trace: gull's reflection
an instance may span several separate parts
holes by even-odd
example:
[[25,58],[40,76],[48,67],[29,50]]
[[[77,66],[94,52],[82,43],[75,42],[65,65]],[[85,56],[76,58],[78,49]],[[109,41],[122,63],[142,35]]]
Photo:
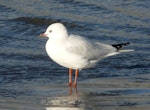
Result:
[[78,91],[76,87],[75,88],[73,87],[69,87],[69,92],[71,96],[73,94],[73,90],[75,94],[78,95]]
[[48,110],[84,110],[81,108],[77,108],[65,107],[49,107],[45,109]]
[[76,88],[72,89],[74,88],[70,88],[70,94],[72,95],[61,96],[57,97],[59,96],[54,97],[50,97],[45,100],[45,102],[44,102],[47,107],[44,109],[49,110],[84,110],[84,101],[82,97],[82,95],[80,95],[77,93],[77,89]]

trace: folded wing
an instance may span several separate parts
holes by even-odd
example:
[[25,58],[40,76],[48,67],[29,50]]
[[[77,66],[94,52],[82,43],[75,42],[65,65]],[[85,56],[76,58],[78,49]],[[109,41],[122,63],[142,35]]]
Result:
[[91,41],[87,39],[80,36],[74,35],[69,35],[71,36],[67,39],[66,48],[67,46],[67,51],[81,56],[82,57],[89,60],[99,60],[108,56],[110,56],[118,53],[114,47],[110,45],[105,44],[98,42]]

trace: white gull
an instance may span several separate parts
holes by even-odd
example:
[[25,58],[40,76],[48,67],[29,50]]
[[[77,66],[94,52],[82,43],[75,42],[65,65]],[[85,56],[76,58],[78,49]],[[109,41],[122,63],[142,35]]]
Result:
[[81,36],[71,34],[70,36],[65,26],[63,24],[59,23],[52,23],[47,29],[45,33],[39,35],[42,37],[47,37],[49,38],[46,44],[46,51],[50,58],[54,61],[60,65],[64,67],[69,68],[69,85],[72,86],[72,69],[75,69],[75,77],[73,86],[76,87],[77,85],[77,80],[78,74],[80,69],[90,68],[95,66],[96,63],[100,60],[104,58],[118,54],[122,52],[127,52],[132,51],[134,50],[119,50],[123,47],[122,46],[128,45],[130,43],[124,43],[112,45],[101,43],[97,41],[96,42],[88,39]]

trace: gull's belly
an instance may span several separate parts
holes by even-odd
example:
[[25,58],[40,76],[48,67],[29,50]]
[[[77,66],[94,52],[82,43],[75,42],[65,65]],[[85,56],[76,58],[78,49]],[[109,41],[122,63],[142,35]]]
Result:
[[46,46],[46,49],[47,53],[51,59],[57,63],[58,64],[62,66],[67,68],[78,69],[87,68],[87,65],[88,67],[90,62],[88,62],[88,60],[79,55],[72,53],[68,52],[65,48],[61,46],[59,48],[58,46],[54,48],[52,47],[54,46]]

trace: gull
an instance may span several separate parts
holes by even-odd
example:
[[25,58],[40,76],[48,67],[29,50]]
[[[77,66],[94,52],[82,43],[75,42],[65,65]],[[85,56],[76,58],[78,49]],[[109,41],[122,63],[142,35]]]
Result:
[[[76,87],[77,85],[77,80],[79,72],[79,70],[87,68],[91,68],[95,66],[98,61],[107,57],[115,55],[120,53],[125,52],[134,51],[132,50],[122,50],[121,48],[129,44],[129,42],[125,43],[115,44],[111,45],[102,43],[98,41],[94,41],[78,35],[68,34],[68,32],[65,26],[61,23],[54,23],[50,25],[49,25],[45,33],[40,34],[41,37],[48,37],[48,39],[45,46],[48,56],[55,62],[60,65],[64,67],[69,68],[69,86],[73,86]],[[72,83],[72,74],[73,70],[75,70],[75,74],[74,83]]]

